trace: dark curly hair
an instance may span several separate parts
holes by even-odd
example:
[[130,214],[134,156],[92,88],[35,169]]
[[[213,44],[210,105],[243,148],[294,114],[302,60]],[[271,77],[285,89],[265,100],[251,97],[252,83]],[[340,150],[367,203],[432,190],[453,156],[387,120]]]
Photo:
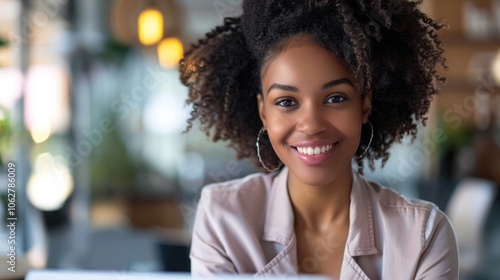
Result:
[[[192,128],[194,122],[199,121],[202,130],[215,141],[229,139],[229,146],[237,150],[238,159],[248,157],[254,159],[258,166],[255,142],[262,124],[259,117],[256,94],[261,93],[261,70],[283,50],[283,46],[291,38],[299,34],[307,34],[319,44],[344,61],[353,73],[357,89],[364,97],[367,93],[372,92],[372,110],[369,118],[374,130],[374,136],[367,152],[371,169],[376,159],[382,159],[383,165],[389,157],[388,148],[405,135],[417,136],[417,122],[425,124],[427,112],[433,96],[437,91],[433,81],[446,82],[437,72],[439,66],[447,69],[440,40],[436,32],[444,28],[442,24],[435,22],[419,10],[420,1],[400,0],[243,0],[243,14],[239,17],[225,18],[223,25],[217,27],[186,52],[180,64],[181,82],[190,88],[187,103],[194,107],[186,131]],[[268,139],[261,142],[262,160],[269,166],[278,166],[281,162],[272,149]],[[367,148],[371,132],[369,126],[364,125],[358,155]],[[362,173],[362,160],[358,159],[358,169]]]

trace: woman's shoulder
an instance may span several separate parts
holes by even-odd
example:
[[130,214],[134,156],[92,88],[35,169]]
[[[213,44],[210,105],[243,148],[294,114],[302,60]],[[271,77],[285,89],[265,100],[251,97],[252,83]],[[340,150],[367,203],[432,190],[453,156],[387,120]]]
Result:
[[372,208],[379,220],[384,220],[381,224],[391,227],[396,225],[401,230],[405,229],[409,232],[417,231],[423,235],[420,235],[425,244],[434,232],[440,228],[450,226],[450,223],[445,213],[434,203],[420,199],[407,197],[390,188],[386,187],[374,182],[366,182],[370,195],[372,204]]
[[202,196],[219,197],[235,196],[246,195],[252,194],[257,195],[260,193],[265,192],[272,184],[275,174],[254,173],[241,178],[229,180],[228,181],[212,183],[205,186],[202,190]]
[[458,272],[458,261],[456,237],[452,225],[444,212],[440,210],[438,206],[433,203],[419,199],[408,198],[389,188],[376,183],[365,181],[367,192],[370,196],[369,201],[371,202],[370,213],[373,217],[371,225],[374,232],[375,243],[384,256],[385,263],[390,264],[398,263],[413,275],[411,278],[426,279],[436,279],[437,275],[448,275],[445,279],[455,279]]
[[249,216],[261,216],[260,210],[264,210],[268,199],[267,198],[275,177],[274,174],[255,173],[244,177],[227,181],[209,184],[202,188],[198,209],[204,209],[207,215],[222,217],[223,216],[237,216],[242,219],[246,218],[253,219]]
[[381,206],[389,208],[405,208],[426,211],[439,210],[438,206],[431,202],[415,198],[410,198],[405,196],[393,189],[379,184],[375,182],[370,181],[366,181],[370,194],[373,200]]

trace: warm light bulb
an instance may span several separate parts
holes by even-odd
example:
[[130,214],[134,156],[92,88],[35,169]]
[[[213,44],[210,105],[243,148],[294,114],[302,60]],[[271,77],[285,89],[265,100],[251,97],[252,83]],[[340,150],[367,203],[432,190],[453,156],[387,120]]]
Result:
[[48,120],[36,120],[33,124],[33,125],[30,132],[31,132],[31,136],[34,142],[38,144],[43,142],[47,140],[50,136],[52,132],[51,126]]
[[495,80],[499,85],[500,83],[500,50],[495,57],[493,62],[492,65],[492,73]]
[[163,35],[163,17],[161,12],[155,9],[147,9],[142,11],[138,19],[138,33],[140,42],[145,45],[151,45],[156,43],[162,39]]
[[161,41],[158,46],[158,53],[159,61],[162,66],[166,68],[172,68],[176,66],[183,55],[183,47],[181,42],[178,38],[170,37],[172,38],[167,38]]
[[43,153],[37,157],[33,174],[29,177],[26,191],[29,201],[38,209],[46,211],[53,211],[61,208],[73,191],[74,185],[72,176],[68,167],[63,163],[56,161],[50,153]]

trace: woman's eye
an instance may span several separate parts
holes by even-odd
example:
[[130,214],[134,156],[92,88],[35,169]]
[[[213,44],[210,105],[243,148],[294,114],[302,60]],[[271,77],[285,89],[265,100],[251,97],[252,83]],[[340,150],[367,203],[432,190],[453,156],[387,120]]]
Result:
[[340,103],[346,101],[347,99],[346,97],[339,95],[335,95],[337,96],[333,96],[329,98],[328,98],[326,102],[329,103]]
[[283,99],[285,100],[281,100],[276,103],[276,105],[283,107],[288,107],[297,105],[297,102],[293,101],[295,100],[287,99]]

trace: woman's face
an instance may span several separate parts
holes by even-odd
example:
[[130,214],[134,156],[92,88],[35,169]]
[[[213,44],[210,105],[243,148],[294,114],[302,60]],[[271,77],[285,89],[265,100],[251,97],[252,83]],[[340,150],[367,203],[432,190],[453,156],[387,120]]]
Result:
[[362,124],[366,122],[371,108],[371,102],[369,97],[363,100],[359,92],[355,89],[353,77],[348,68],[344,66],[340,60],[307,37],[296,37],[283,52],[268,64],[262,75],[262,93],[258,95],[259,114],[264,125],[267,129],[270,140],[274,150],[293,175],[305,184],[320,186],[331,183],[343,174],[347,174],[346,167],[350,171],[351,161],[359,145]]

